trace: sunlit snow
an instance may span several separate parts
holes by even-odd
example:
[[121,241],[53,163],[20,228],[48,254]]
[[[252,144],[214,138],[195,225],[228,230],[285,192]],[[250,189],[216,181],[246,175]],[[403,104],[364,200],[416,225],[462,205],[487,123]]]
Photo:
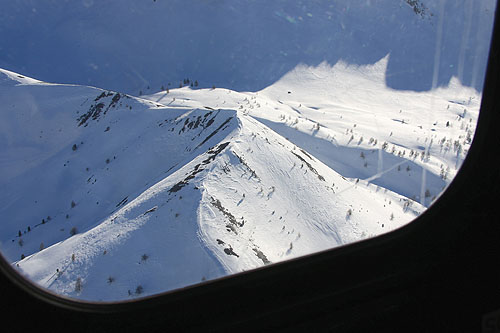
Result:
[[[2,252],[22,274],[56,293],[89,300],[124,300],[174,289],[357,241],[396,229],[411,221],[436,199],[456,173],[471,143],[478,115],[480,94],[452,79],[449,86],[426,92],[395,91],[385,86],[385,77],[388,55],[373,65],[362,66],[322,63],[317,66],[299,65],[272,85],[258,92],[239,92],[226,89],[195,89],[184,87],[138,97],[84,86],[48,84],[4,70],[0,71],[0,102],[2,106],[2,139],[8,142],[7,149],[0,151],[0,209],[3,219],[0,231]],[[423,167],[426,171],[425,198],[420,198]]]

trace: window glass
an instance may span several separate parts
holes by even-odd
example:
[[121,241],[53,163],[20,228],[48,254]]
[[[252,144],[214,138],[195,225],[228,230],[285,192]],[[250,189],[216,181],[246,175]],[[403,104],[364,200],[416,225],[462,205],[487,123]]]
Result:
[[127,300],[171,290],[373,237],[404,226],[426,210],[441,195],[458,171],[472,143],[478,117],[495,8],[495,0],[254,1],[192,0],[92,1],[24,1],[0,0],[0,249],[3,256],[18,272],[38,285],[65,296],[92,301]]

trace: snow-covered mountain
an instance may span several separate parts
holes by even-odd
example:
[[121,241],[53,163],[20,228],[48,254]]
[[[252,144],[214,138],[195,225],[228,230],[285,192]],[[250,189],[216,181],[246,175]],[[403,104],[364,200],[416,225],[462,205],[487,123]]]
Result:
[[477,120],[494,8],[494,0],[435,1],[233,1],[159,0],[129,1],[0,1],[0,93],[0,251],[22,275],[59,294],[89,300],[124,300],[162,292],[365,239],[397,228],[414,219],[439,196],[457,172],[471,144]]
[[[300,66],[270,87],[255,93],[228,90],[179,88],[137,98],[125,94],[84,86],[48,84],[5,70],[1,70],[2,138],[7,144],[0,157],[1,213],[4,218],[0,230],[2,252],[20,272],[41,285],[61,294],[84,299],[107,300],[125,299],[169,290],[356,241],[398,228],[416,217],[432,201],[449,182],[464,157],[475,127],[480,97],[474,89],[463,87],[454,79],[447,88],[422,93],[395,91],[385,86],[384,79],[388,56],[374,65],[362,67],[339,63],[332,67],[325,63],[315,67]],[[426,172],[424,200],[420,200],[423,168]]]

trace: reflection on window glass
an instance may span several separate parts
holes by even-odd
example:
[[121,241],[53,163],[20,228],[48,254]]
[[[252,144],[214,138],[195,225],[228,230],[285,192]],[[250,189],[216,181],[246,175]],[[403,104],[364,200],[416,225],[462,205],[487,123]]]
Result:
[[426,210],[451,182],[469,150],[476,127],[495,7],[493,0],[429,1],[424,0],[336,1],[152,1],[1,1],[0,23],[0,245],[2,255],[22,274],[41,286],[64,296],[97,301],[127,300],[166,291],[354,242],[400,228]]

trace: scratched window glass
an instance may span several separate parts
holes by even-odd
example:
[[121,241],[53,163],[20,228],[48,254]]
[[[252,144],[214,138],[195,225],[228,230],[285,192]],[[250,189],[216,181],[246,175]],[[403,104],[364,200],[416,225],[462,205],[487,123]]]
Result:
[[0,0],[0,248],[2,256],[21,274],[43,288],[67,297],[96,301],[131,300],[195,284],[369,238],[402,227],[424,212],[446,189],[461,166],[472,143],[480,106],[495,7],[494,0],[267,1],[179,0],[65,1],[28,1]]

